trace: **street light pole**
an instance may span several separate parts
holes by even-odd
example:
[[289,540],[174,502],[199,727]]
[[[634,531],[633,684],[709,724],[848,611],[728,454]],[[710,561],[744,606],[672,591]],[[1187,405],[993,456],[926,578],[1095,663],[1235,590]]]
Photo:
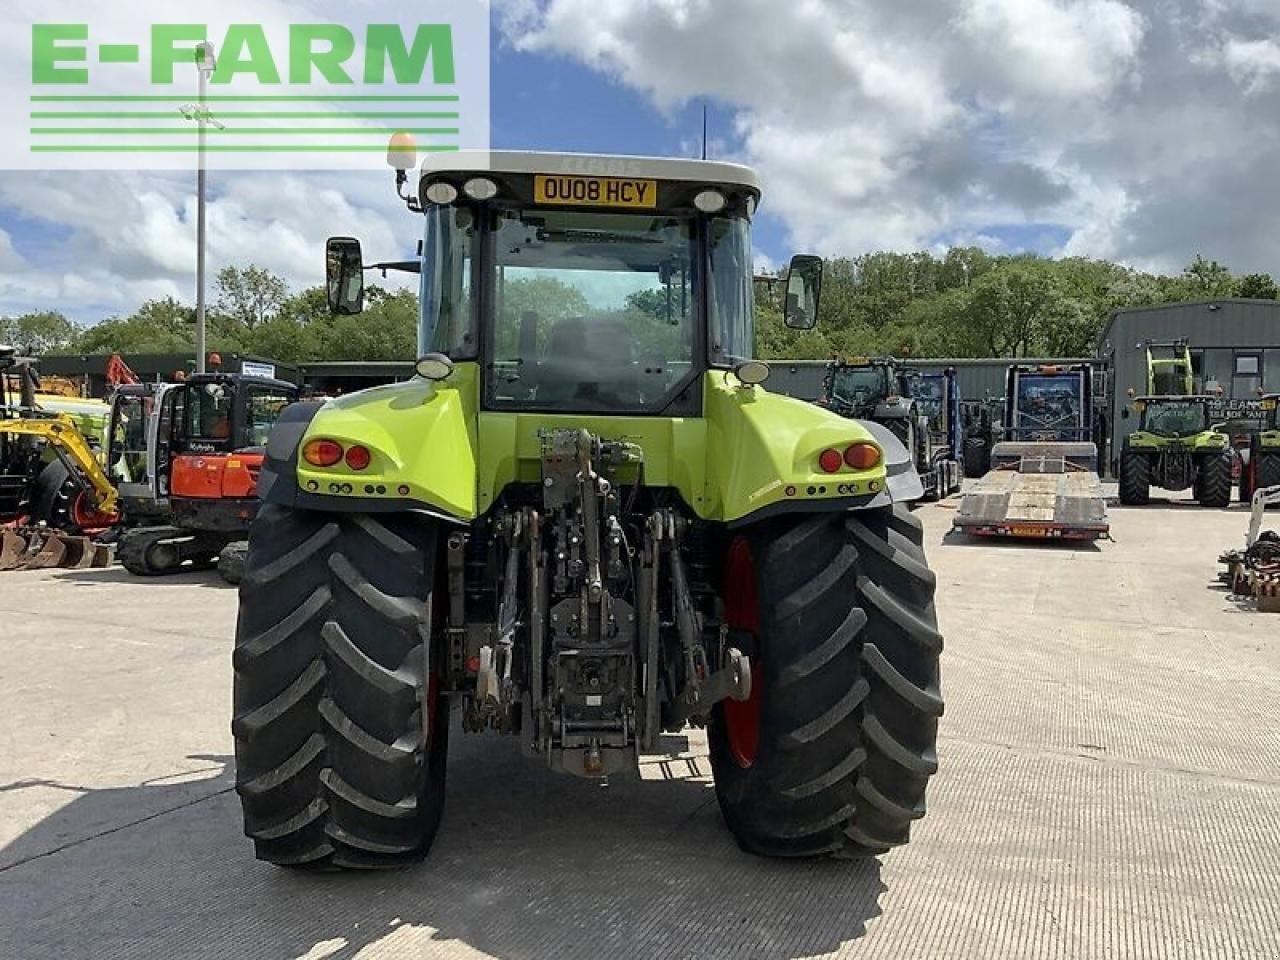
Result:
[[196,319],[196,369],[199,374],[207,371],[205,271],[206,267],[206,194],[207,172],[206,168],[207,124],[209,120],[207,105],[208,81],[216,65],[214,46],[209,41],[196,46],[196,59],[199,75],[199,89],[197,110],[198,134],[197,205],[197,296]]

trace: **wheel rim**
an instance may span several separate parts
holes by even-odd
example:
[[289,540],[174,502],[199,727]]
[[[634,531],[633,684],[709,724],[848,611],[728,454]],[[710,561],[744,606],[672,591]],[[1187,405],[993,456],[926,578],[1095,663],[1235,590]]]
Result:
[[75,526],[83,530],[92,530],[105,528],[114,525],[119,518],[115,515],[102,513],[97,510],[87,492],[81,490],[73,499],[70,511],[70,518]]
[[729,628],[752,634],[755,656],[749,657],[752,676],[751,693],[746,701],[725,700],[722,704],[722,712],[729,750],[735,762],[745,770],[755,763],[758,751],[762,694],[762,672],[758,666],[759,630],[759,614],[755,565],[749,541],[740,535],[733,542],[729,550],[724,589],[726,622]]

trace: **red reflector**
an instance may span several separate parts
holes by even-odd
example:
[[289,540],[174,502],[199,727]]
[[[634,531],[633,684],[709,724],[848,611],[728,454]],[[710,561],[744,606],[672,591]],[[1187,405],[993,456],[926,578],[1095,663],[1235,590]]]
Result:
[[358,471],[363,471],[370,465],[371,459],[370,451],[365,447],[357,445],[352,447],[346,452],[345,459],[346,464],[353,470]]
[[853,469],[864,470],[873,468],[879,464],[881,459],[881,453],[878,447],[869,443],[856,443],[845,450],[843,458],[844,462]]
[[819,459],[819,465],[822,471],[831,474],[839,471],[843,463],[843,459],[839,451],[829,448],[821,452]]
[[303,456],[307,463],[319,467],[331,467],[342,460],[344,451],[341,445],[334,441],[321,439],[311,441],[304,447]]

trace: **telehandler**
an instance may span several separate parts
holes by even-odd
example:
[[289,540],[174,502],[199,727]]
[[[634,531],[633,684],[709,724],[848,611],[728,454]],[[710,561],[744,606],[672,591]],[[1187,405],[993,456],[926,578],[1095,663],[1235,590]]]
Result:
[[[422,221],[421,258],[403,266],[421,273],[420,356],[415,380],[287,408],[270,436],[258,488],[264,503],[251,529],[234,654],[234,738],[244,825],[261,859],[292,867],[395,867],[425,856],[440,825],[452,717],[467,732],[517,736],[527,754],[553,769],[589,779],[636,773],[639,755],[661,750],[663,733],[707,725],[717,798],[726,823],[744,849],[766,856],[877,855],[906,842],[935,770],[941,642],[921,526],[904,505],[922,494],[909,454],[889,430],[765,391],[768,366],[752,359],[754,331],[751,225],[762,191],[752,170],[724,163],[624,157],[462,152],[428,158],[406,202]],[[365,262],[358,241],[338,237],[326,249],[330,308],[343,315],[361,311]],[[798,256],[787,279],[786,322],[807,330],[817,321],[823,262]],[[403,146],[391,152],[402,194],[409,178]]]

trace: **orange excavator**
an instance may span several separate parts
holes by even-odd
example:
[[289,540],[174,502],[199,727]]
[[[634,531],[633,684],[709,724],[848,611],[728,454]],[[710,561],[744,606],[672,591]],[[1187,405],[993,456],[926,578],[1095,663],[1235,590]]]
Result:
[[236,374],[197,374],[161,390],[150,474],[156,504],[167,505],[168,523],[162,526],[139,526],[122,532],[116,556],[129,572],[141,576],[156,576],[216,565],[229,580],[238,581],[242,552],[239,548],[258,509],[256,486],[268,434],[284,408],[298,399],[298,388],[289,382]]

